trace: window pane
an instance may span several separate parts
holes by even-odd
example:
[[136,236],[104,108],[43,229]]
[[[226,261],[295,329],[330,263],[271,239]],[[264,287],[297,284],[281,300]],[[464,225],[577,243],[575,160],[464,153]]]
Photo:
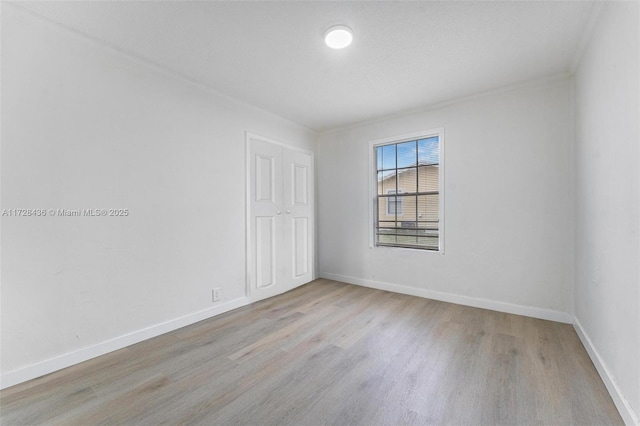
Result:
[[[396,208],[395,197],[379,197],[378,200],[378,221],[395,221],[396,217],[395,208]],[[391,202],[391,206],[388,204]]]
[[438,250],[439,246],[439,241],[438,237],[429,236],[427,237],[421,237],[417,238],[417,244],[423,247],[433,250]]
[[386,200],[387,204],[387,208],[386,215],[392,217],[404,214],[403,213],[403,201],[401,197],[397,197],[393,196],[394,197],[387,197]]
[[438,193],[433,195],[424,195],[418,196],[418,220],[422,222],[420,227],[437,228],[437,224],[439,217],[439,197]]
[[418,192],[439,191],[439,166],[419,166],[418,169]]
[[397,243],[397,239],[396,235],[397,233],[396,226],[395,222],[388,223],[384,221],[384,225],[381,225],[377,233],[377,239],[378,243],[383,244],[393,244]]
[[407,169],[399,170],[397,176],[399,193],[412,193],[417,191],[416,168]]
[[406,167],[415,166],[417,161],[417,153],[416,151],[417,145],[416,141],[408,142],[397,144],[397,167],[400,168]]
[[382,169],[392,169],[396,168],[396,145],[386,145],[381,147],[382,149]]
[[394,194],[396,190],[396,170],[393,171],[383,172],[382,181],[382,194],[388,194],[392,190]]
[[439,164],[439,138],[437,136],[429,138],[418,140],[418,162],[420,165],[429,164]]
[[397,225],[395,221],[379,220],[378,225],[379,228],[394,228],[400,225]]
[[387,214],[390,215],[396,215],[397,211],[396,210],[396,198],[394,197],[390,197],[388,198],[387,199]]
[[407,221],[416,221],[416,205],[417,199],[415,195],[403,195],[398,197],[398,203],[401,207],[399,213],[401,212],[402,216],[397,219],[401,220],[403,223]]

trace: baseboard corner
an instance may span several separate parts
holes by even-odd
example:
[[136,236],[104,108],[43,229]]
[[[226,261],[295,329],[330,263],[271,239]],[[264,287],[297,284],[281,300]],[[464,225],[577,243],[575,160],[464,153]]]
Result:
[[626,426],[636,426],[640,425],[640,419],[634,411],[627,400],[622,393],[618,386],[616,381],[609,371],[589,337],[577,317],[573,316],[573,326],[579,338],[586,350],[598,373],[605,385],[615,405],[624,421]]

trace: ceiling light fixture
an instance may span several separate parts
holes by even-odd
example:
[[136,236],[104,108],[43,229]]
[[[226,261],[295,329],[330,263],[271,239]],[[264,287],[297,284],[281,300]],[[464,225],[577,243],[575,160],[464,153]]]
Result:
[[342,25],[337,25],[329,28],[325,33],[325,42],[330,48],[335,49],[340,49],[344,48],[348,46],[352,43],[353,38],[352,31],[348,26]]

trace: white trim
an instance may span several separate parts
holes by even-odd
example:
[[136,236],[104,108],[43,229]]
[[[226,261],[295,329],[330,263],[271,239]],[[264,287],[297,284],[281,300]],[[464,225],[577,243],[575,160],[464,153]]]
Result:
[[587,352],[606,387],[613,400],[615,405],[624,421],[626,425],[630,426],[635,425],[640,425],[640,419],[630,405],[628,401],[620,390],[614,377],[610,373],[595,347],[578,320],[574,315],[573,322],[574,328]]
[[445,192],[445,131],[443,127],[433,129],[405,134],[397,136],[383,138],[369,141],[368,147],[369,151],[369,165],[368,169],[369,181],[369,238],[369,248],[379,249],[375,244],[375,232],[374,232],[376,217],[374,205],[374,200],[377,194],[377,178],[376,174],[377,166],[374,154],[374,150],[377,146],[404,142],[438,136],[439,160],[439,236],[438,238],[439,246],[438,251],[432,250],[423,250],[411,248],[411,250],[418,250],[430,253],[436,253],[444,255],[445,251]]
[[246,147],[249,147],[250,140],[254,139],[273,144],[297,151],[302,152],[309,154],[313,157],[315,153],[311,150],[303,148],[290,144],[282,142],[272,139],[258,135],[249,131],[245,131],[245,139]]
[[326,272],[321,272],[319,277],[323,278],[371,288],[447,302],[457,304],[524,316],[570,324],[573,322],[570,314],[564,312],[553,310],[485,299],[419,288],[353,277]]
[[375,247],[375,238],[374,225],[377,217],[374,213],[374,194],[377,195],[378,187],[378,182],[375,170],[377,170],[376,158],[374,152],[375,141],[371,141],[368,146],[369,157],[369,161],[367,169],[369,185],[368,202],[369,206],[368,211],[368,223],[369,245],[370,249]]
[[11,371],[4,373],[0,376],[0,389],[7,388],[45,375],[137,343],[163,334],[198,322],[249,304],[249,298],[242,297],[222,304],[154,325],[87,347]]
[[245,131],[245,297],[250,298],[251,288],[250,283],[252,282],[251,267],[252,262],[251,251],[250,229],[251,211],[250,204],[251,206],[251,153],[250,140],[253,135],[247,131]]
[[422,131],[414,132],[406,134],[373,140],[369,142],[371,148],[378,145],[382,145],[395,143],[399,143],[422,139],[438,135],[444,131],[443,127]]

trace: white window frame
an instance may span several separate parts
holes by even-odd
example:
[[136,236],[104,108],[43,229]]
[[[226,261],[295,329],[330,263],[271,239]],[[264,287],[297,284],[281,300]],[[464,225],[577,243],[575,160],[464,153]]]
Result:
[[[445,245],[445,204],[445,136],[444,127],[433,129],[379,139],[369,141],[369,166],[368,170],[369,192],[369,245],[370,249],[376,249],[385,250],[389,249],[398,250],[410,250],[414,252],[435,253],[444,255]],[[406,247],[376,246],[375,242],[376,208],[375,200],[376,201],[378,188],[376,159],[374,153],[376,148],[381,145],[393,144],[428,138],[438,136],[439,146],[439,227],[438,250],[428,250]]]

